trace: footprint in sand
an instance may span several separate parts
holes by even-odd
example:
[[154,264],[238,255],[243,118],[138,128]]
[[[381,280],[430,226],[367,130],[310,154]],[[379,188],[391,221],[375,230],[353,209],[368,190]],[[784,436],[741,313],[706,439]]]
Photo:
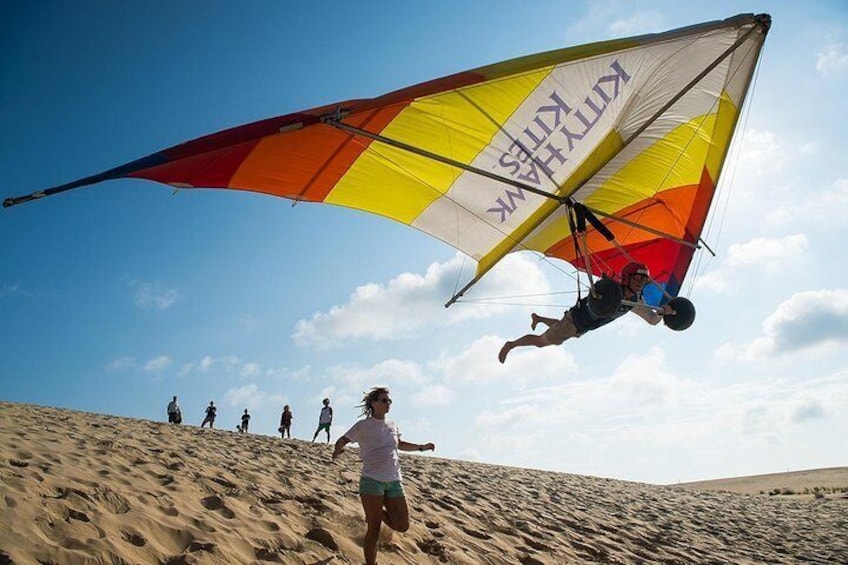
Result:
[[175,508],[174,507],[160,506],[160,511],[165,514],[169,516],[174,517],[179,516],[179,511]]
[[487,533],[478,531],[468,527],[462,526],[462,530],[468,535],[477,539],[484,540],[488,540],[493,538]]
[[416,544],[421,551],[426,554],[434,557],[443,562],[448,562],[448,556],[446,548],[437,540],[434,538],[416,541]]
[[217,511],[227,519],[231,519],[235,517],[235,513],[226,506],[222,498],[216,495],[212,495],[205,498],[201,499],[201,503],[206,509],[210,510]]
[[269,520],[262,520],[260,523],[265,531],[272,532],[277,532],[280,530],[280,526],[276,522]]
[[322,528],[314,528],[307,533],[305,537],[320,544],[333,551],[338,551],[338,545],[330,532]]
[[142,547],[146,545],[147,541],[145,537],[141,535],[136,532],[128,531],[121,531],[122,538],[126,541],[137,547]]
[[189,545],[187,549],[188,552],[192,553],[200,551],[204,551],[212,553],[215,549],[215,544],[211,542],[206,542],[192,541]]
[[527,537],[522,537],[523,541],[530,547],[535,550],[540,551],[551,551],[551,547],[545,544],[531,538]]
[[104,507],[114,514],[125,514],[130,511],[130,506],[129,502],[126,498],[115,492],[108,489],[103,489],[95,492],[94,497],[96,499],[102,503]]

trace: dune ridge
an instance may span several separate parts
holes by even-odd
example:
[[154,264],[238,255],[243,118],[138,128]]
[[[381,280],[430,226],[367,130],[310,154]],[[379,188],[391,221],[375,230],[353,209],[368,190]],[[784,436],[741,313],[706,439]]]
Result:
[[[356,490],[360,465],[353,449],[338,464],[330,464],[331,446],[304,442],[28,405],[0,402],[0,564],[160,563],[164,564],[243,563],[329,564],[362,563],[361,542],[365,528]],[[402,462],[413,524],[407,533],[381,534],[379,564],[440,563],[474,564],[643,563],[688,564],[760,563],[847,563],[848,555],[845,528],[848,523],[848,503],[842,496],[812,497],[757,496],[705,490],[706,484],[661,486],[404,454]]]

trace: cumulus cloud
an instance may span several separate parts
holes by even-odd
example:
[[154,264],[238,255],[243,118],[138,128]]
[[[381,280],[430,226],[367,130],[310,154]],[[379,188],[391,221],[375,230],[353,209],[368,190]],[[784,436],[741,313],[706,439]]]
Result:
[[260,390],[256,384],[249,384],[237,388],[233,388],[227,391],[223,397],[224,403],[230,406],[235,407],[254,409],[259,407],[267,399],[268,394]]
[[848,70],[848,49],[844,43],[832,43],[824,48],[817,55],[816,70],[823,75],[827,76],[839,74]]
[[661,404],[676,396],[681,389],[687,386],[684,382],[673,375],[666,367],[666,358],[662,349],[655,347],[644,353],[636,354],[625,359],[615,370],[609,383],[609,391],[611,396],[623,400],[629,404],[642,405]]
[[548,425],[549,411],[536,404],[523,404],[498,411],[485,410],[481,412],[476,416],[475,421],[476,426],[485,429],[508,429],[517,426],[522,429],[532,428],[535,425]]
[[791,153],[786,148],[781,138],[774,132],[766,130],[757,130],[752,128],[746,131],[742,140],[739,155],[737,162],[745,164],[744,171],[757,177],[769,176],[782,171],[791,160]]
[[135,367],[135,359],[130,356],[124,356],[126,357],[117,358],[107,365],[107,370],[112,371],[121,371],[133,368]]
[[756,238],[746,242],[730,245],[727,250],[726,258],[720,267],[698,277],[694,284],[694,288],[699,292],[718,294],[731,291],[734,287],[731,281],[748,271],[754,269],[772,272],[782,269],[794,268],[802,261],[808,248],[809,240],[804,234],[795,234],[779,238]]
[[[501,313],[506,307],[497,305],[461,304],[446,310],[443,305],[453,292],[463,264],[462,256],[457,255],[454,259],[442,264],[433,263],[423,275],[412,273],[403,273],[385,284],[371,283],[357,288],[346,304],[332,307],[329,311],[315,313],[311,319],[297,321],[292,337],[298,346],[325,346],[353,339],[388,340],[411,337],[427,327],[456,323],[468,319],[490,317]],[[478,284],[474,291],[476,296],[490,296],[497,289],[508,289],[512,295],[549,294],[550,286],[538,263],[523,254],[514,254],[507,257]]]
[[729,275],[725,270],[715,270],[700,276],[694,281],[693,286],[695,292],[705,292],[708,294],[719,294],[727,292],[732,288]]
[[133,296],[134,302],[139,308],[165,310],[169,308],[180,299],[180,295],[178,291],[174,289],[168,289],[157,283],[148,283],[137,281],[131,281],[130,286],[133,291]]
[[776,309],[763,323],[763,334],[748,344],[738,346],[731,344],[724,344],[717,353],[720,357],[753,360],[760,360],[805,349],[831,347],[848,342],[848,290],[838,289],[799,292],[780,304]]
[[454,397],[454,392],[446,386],[442,385],[427,385],[412,395],[412,402],[421,406],[442,406],[450,404]]
[[621,18],[617,18],[608,26],[614,36],[626,36],[656,32],[666,28],[665,18],[659,12],[653,11],[634,14],[628,17]]
[[613,1],[597,1],[588,4],[588,9],[583,17],[572,22],[567,29],[568,35],[566,39],[569,43],[579,43],[583,37],[587,40],[591,37],[596,38],[600,35],[606,35],[610,37],[618,37],[663,31],[670,27],[666,18],[661,13],[654,10],[645,12],[630,13],[633,8],[632,4]]
[[820,419],[825,417],[826,412],[821,402],[815,399],[804,399],[792,410],[791,417],[791,421],[794,423],[803,423],[812,420]]
[[328,376],[335,381],[342,383],[355,390],[364,390],[377,383],[383,383],[390,386],[396,383],[403,383],[418,386],[430,382],[431,378],[423,367],[418,363],[412,361],[396,359],[387,359],[369,367],[351,366],[338,366],[331,368],[328,372]]
[[237,373],[241,368],[243,364],[239,357],[231,356],[213,357],[208,355],[195,362],[185,363],[180,372],[180,376],[188,376],[194,373],[200,373],[207,374],[213,371],[218,371],[227,374]]
[[147,362],[144,366],[144,371],[147,372],[157,374],[157,375],[172,365],[173,362],[171,358],[163,355],[154,358]]
[[785,267],[792,264],[807,250],[808,240],[804,234],[795,234],[781,238],[757,238],[745,243],[731,245],[728,250],[727,257],[727,265],[732,268],[755,266],[760,266],[771,270]]
[[778,226],[784,226],[792,223],[816,226],[820,228],[839,227],[844,226],[848,217],[848,179],[841,178],[834,181],[830,186],[810,191],[800,200],[796,199],[776,207],[766,216],[765,220],[769,225]]
[[448,383],[484,382],[488,383],[508,381],[515,386],[521,386],[529,382],[540,383],[560,380],[576,373],[577,366],[571,353],[560,347],[515,349],[510,354],[507,364],[498,363],[497,354],[506,339],[496,336],[482,336],[455,355],[443,355],[428,365]]

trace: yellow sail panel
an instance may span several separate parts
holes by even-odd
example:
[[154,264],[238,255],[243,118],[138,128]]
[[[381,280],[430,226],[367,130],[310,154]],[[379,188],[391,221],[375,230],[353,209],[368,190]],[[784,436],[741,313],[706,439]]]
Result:
[[[383,129],[381,135],[463,163],[471,163],[491,142],[504,122],[549,73],[549,69],[541,69],[535,72],[475,85],[414,101]],[[419,214],[445,193],[462,173],[461,169],[387,145],[371,144],[356,161],[323,201],[380,214],[410,225]],[[430,234],[442,238],[442,234]]]
[[714,138],[721,141],[713,144],[710,148],[706,160],[706,168],[711,177],[715,181],[718,179],[721,171],[728,151],[735,126],[739,117],[740,111],[728,96],[722,96],[719,102],[719,107],[716,120],[714,134]]

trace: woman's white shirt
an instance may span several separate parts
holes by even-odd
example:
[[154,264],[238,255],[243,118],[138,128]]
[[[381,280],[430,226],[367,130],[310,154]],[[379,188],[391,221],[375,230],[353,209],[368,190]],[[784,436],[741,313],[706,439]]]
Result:
[[385,482],[401,480],[401,473],[397,446],[402,434],[394,423],[388,420],[380,420],[370,416],[357,422],[343,435],[351,441],[360,445],[360,457],[363,463],[362,475],[376,480]]

